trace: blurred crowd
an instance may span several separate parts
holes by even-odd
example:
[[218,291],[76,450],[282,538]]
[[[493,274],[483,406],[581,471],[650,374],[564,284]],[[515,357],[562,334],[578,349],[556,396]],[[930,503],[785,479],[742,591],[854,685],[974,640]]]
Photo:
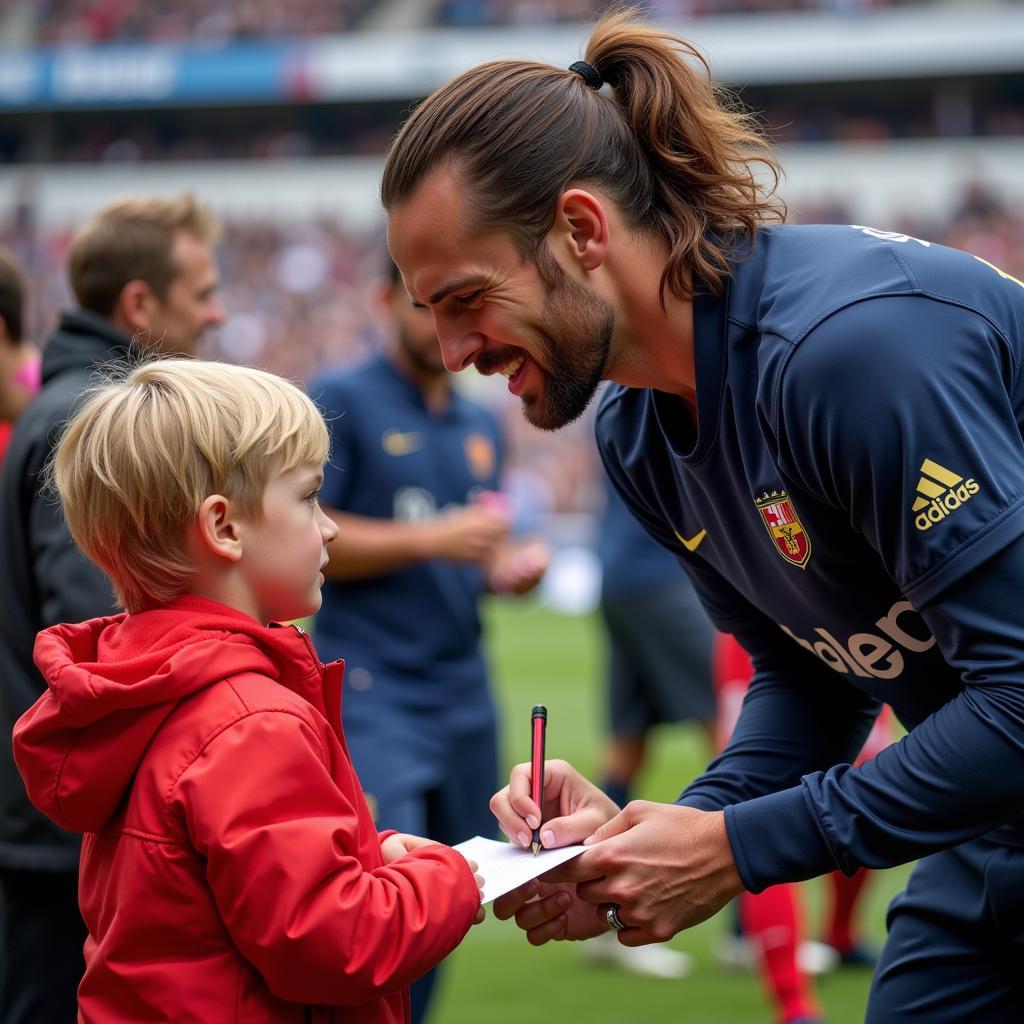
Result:
[[[383,154],[403,113],[389,105],[344,105],[309,104],[273,110],[204,112],[184,117],[181,111],[117,111],[100,115],[68,115],[58,130],[47,137],[46,163],[128,163],[154,161],[257,159],[292,159]],[[774,93],[761,97],[746,89],[744,99],[756,109],[767,133],[777,143],[814,142],[884,142],[888,140],[1024,136],[1024,117],[1020,100],[1012,96],[963,97],[963,103],[922,95],[886,103],[884,93],[859,95],[815,106],[812,100],[800,106],[791,96]],[[41,159],[33,153],[33,122],[0,124],[0,161],[15,163]]]
[[[384,244],[379,232],[356,236],[328,218],[297,223],[266,220],[227,221],[217,249],[227,321],[209,343],[205,355],[256,365],[304,382],[324,367],[354,361],[376,347],[381,333],[369,285],[382,274]],[[528,425],[500,381],[470,377],[464,382],[501,415],[511,439],[511,489],[531,516],[591,512],[599,503],[599,473],[588,419],[558,434],[543,433]],[[1024,213],[979,182],[966,189],[945,222],[925,223],[907,219],[877,226],[965,249],[1015,276],[1024,278]],[[26,268],[30,283],[28,337],[43,341],[70,297],[63,269],[72,232],[38,230],[30,203],[0,215],[0,244],[9,247]],[[856,212],[836,202],[792,205],[791,221],[848,223],[857,221]]]
[[[473,26],[497,24],[545,24],[586,20],[608,5],[607,0],[438,0],[435,16],[437,23],[452,26]],[[812,11],[817,10],[851,12],[917,3],[927,3],[935,0],[640,0],[639,5],[649,12],[655,21],[680,21],[703,17],[783,11]]]
[[[276,39],[338,33],[356,27],[369,8],[396,0],[292,0],[288,4],[267,0],[16,0],[0,6],[0,37],[22,45],[51,45],[139,41],[212,43],[245,39]],[[515,24],[546,24],[587,20],[608,4],[608,0],[433,0],[417,12],[421,25],[468,26]],[[682,20],[699,17],[780,11],[823,10],[849,12],[915,4],[937,3],[941,0],[640,0],[639,4],[661,20]]]
[[37,45],[125,42],[181,42],[213,43],[243,39],[272,39],[338,33],[348,30],[372,0],[290,0],[286,4],[270,0],[30,0],[25,5],[25,26]]

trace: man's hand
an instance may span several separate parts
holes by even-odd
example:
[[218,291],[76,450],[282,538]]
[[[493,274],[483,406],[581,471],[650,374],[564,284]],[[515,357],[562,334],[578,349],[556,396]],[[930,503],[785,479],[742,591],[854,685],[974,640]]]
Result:
[[499,548],[489,568],[487,575],[487,588],[494,593],[521,596],[535,589],[542,579],[550,563],[550,550],[543,542],[535,540],[522,544],[514,544],[508,543]]
[[[545,761],[543,825],[541,832],[541,841],[544,848],[554,848],[578,843],[594,833],[596,829],[617,814],[619,808],[606,794],[579,774],[570,764],[561,760]],[[491,798],[490,807],[502,829],[511,841],[523,847],[530,846],[533,829],[540,825],[540,810],[531,798],[531,766],[529,762],[516,765],[512,770],[509,784]]]
[[[708,919],[742,890],[726,832],[723,813],[636,800],[585,841],[593,848],[542,876],[543,881],[563,887],[575,883],[577,898],[590,904],[602,916],[611,902],[619,906],[619,917],[628,926],[618,934],[620,943],[630,946],[665,941],[680,931]],[[548,929],[557,931],[557,918],[547,918]],[[577,936],[554,934],[550,938]],[[575,909],[576,916],[582,919],[582,911]]]
[[473,504],[444,513],[424,524],[423,529],[429,539],[428,557],[445,559],[449,561],[487,563],[494,558],[499,545],[505,541],[510,527],[509,516],[504,512],[478,504]]
[[578,898],[575,885],[566,884],[550,884],[535,879],[496,899],[494,903],[494,915],[500,920],[506,920],[514,916],[518,926],[526,932],[528,941],[537,947],[549,941],[574,941],[592,938],[608,930],[604,908],[595,906]]

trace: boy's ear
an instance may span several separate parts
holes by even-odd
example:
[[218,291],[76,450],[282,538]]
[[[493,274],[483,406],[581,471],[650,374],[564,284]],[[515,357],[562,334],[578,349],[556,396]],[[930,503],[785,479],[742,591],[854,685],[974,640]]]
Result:
[[233,562],[239,561],[242,556],[241,533],[234,506],[229,499],[219,494],[208,495],[200,506],[197,518],[197,533],[202,543],[212,554]]

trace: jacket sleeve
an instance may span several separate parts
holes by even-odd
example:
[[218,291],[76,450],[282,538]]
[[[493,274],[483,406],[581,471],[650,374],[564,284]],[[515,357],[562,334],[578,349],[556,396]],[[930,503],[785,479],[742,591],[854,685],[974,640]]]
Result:
[[726,748],[684,791],[677,803],[705,810],[718,810],[798,785],[803,775],[855,760],[881,707],[879,702],[846,683],[788,640],[773,623],[756,621],[755,613],[743,621],[736,615],[737,605],[728,620],[721,620],[748,651],[753,651],[754,674],[735,728]]
[[[344,1005],[364,1003],[404,988],[444,958],[469,930],[479,905],[479,891],[466,861],[448,846],[423,847],[385,866],[368,869],[354,855],[360,844],[358,813],[328,771],[328,754],[320,735],[309,723],[290,711],[263,711],[245,715],[218,734],[179,778],[175,800],[196,850],[205,858],[208,882],[232,939],[278,997],[301,1003]],[[369,844],[377,844],[377,834],[370,830]]]
[[1024,604],[1007,598],[1024,578],[1024,539],[1020,539],[952,588],[922,613],[948,661],[962,673],[964,690],[925,719],[905,737],[855,769],[845,764],[807,776],[794,788],[733,806],[725,812],[730,838],[743,882],[756,891],[782,880],[800,880],[838,867],[851,874],[858,866],[887,867],[960,844],[1024,815]]

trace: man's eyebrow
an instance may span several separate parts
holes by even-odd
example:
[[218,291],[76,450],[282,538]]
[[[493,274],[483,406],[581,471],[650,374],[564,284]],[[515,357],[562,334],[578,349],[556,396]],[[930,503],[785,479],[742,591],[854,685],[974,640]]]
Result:
[[480,274],[470,274],[448,282],[432,293],[427,300],[428,304],[432,305],[440,301],[451,293],[465,287],[469,284],[476,283],[480,278]]

